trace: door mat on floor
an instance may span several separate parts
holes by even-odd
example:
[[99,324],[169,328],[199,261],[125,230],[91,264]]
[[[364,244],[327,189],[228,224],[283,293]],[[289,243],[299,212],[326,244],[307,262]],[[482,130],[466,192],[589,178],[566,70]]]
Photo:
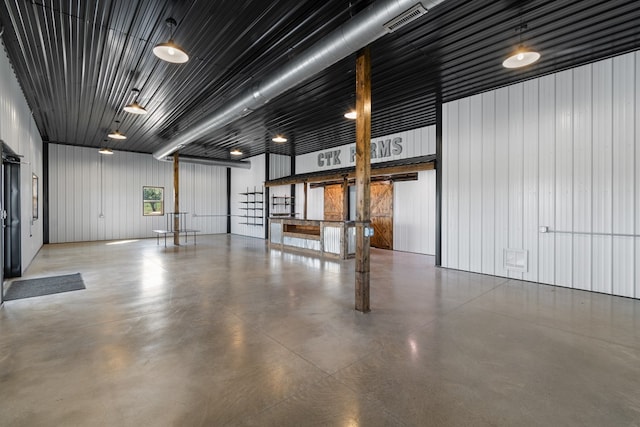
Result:
[[52,294],[84,289],[86,289],[80,272],[75,274],[29,279],[15,281],[11,283],[4,296],[4,300],[14,300]]

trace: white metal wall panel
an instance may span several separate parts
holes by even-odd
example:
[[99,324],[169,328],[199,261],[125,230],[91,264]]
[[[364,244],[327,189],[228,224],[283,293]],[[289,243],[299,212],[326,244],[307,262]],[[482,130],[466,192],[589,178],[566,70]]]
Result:
[[471,214],[470,207],[470,175],[469,171],[471,158],[470,157],[470,106],[469,97],[459,102],[458,118],[459,130],[459,171],[458,175],[459,181],[458,193],[459,197],[458,216],[459,232],[458,253],[459,259],[458,268],[465,270],[470,270],[470,218]]
[[450,209],[448,196],[452,191],[450,188],[450,183],[448,178],[449,168],[455,168],[455,158],[450,155],[449,148],[456,144],[449,136],[455,129],[450,119],[449,109],[453,107],[453,103],[442,104],[442,140],[441,155],[443,163],[447,166],[442,168],[441,181],[441,186],[442,194],[440,195],[441,205],[441,228],[440,257],[442,266],[454,268],[449,259],[449,244],[450,238],[448,234],[451,228],[449,221]]
[[538,265],[537,261],[538,245],[538,219],[539,211],[538,198],[539,194],[538,183],[539,161],[539,149],[538,145],[539,137],[539,80],[531,80],[523,83],[524,96],[523,103],[523,193],[522,248],[528,248],[528,271],[522,274],[523,280],[538,281]]
[[444,171],[447,176],[446,187],[447,191],[442,194],[447,198],[447,209],[446,213],[447,221],[447,265],[455,269],[459,269],[459,199],[459,173],[460,169],[459,162],[459,145],[458,145],[460,129],[459,124],[459,103],[449,103],[447,107],[448,124],[449,126],[447,134],[451,143],[447,145],[448,155],[452,162],[451,167],[447,167]]
[[[523,112],[524,106],[524,100],[523,96],[524,84],[519,84],[508,87],[509,101],[508,138],[509,150],[508,187],[509,185],[508,207],[509,217],[508,222],[509,226],[508,233],[508,248],[519,249],[523,247],[523,223],[524,211],[523,176],[525,159],[523,142],[524,116]],[[509,277],[519,279],[523,279],[523,272],[510,270]]]
[[572,267],[573,287],[578,289],[591,290],[591,237],[590,233],[592,220],[591,209],[592,184],[591,180],[592,168],[592,134],[591,130],[592,116],[592,89],[591,67],[581,67],[573,70],[573,158],[574,162],[573,185],[573,228],[576,233],[573,237],[573,254]]
[[292,175],[291,174],[291,158],[290,156],[274,154],[270,154],[269,169],[269,179],[276,179]]
[[480,166],[482,170],[482,187],[481,191],[482,207],[481,214],[482,218],[481,249],[481,255],[482,273],[495,275],[495,187],[495,163],[496,159],[495,136],[495,91],[487,92],[482,94],[482,103],[481,107],[482,125],[480,136],[482,145],[482,154]]
[[[206,234],[213,234],[226,233],[226,208],[226,168],[195,164],[180,163],[180,211],[188,212],[187,221],[187,227],[200,230]],[[143,185],[139,182],[138,186]]]
[[[612,112],[613,108],[613,94],[611,90],[613,78],[613,59],[608,59],[593,64],[592,69],[592,100],[593,120],[592,124],[593,140],[593,155],[592,178],[592,232],[597,233],[612,233],[612,203],[613,132]],[[592,290],[605,293],[611,293],[613,288],[612,279],[612,237],[595,235],[592,240]]]
[[482,193],[482,171],[483,143],[482,134],[479,132],[482,128],[482,96],[478,95],[470,98],[469,121],[469,169],[469,180],[470,184],[469,199],[469,223],[468,227],[469,239],[469,270],[478,273],[482,272],[482,233],[483,229],[482,218],[482,210],[483,206]]
[[322,187],[313,189],[309,187],[307,193],[308,200],[307,211],[307,219],[314,220],[324,220],[324,188]]
[[[0,137],[13,151],[23,156],[20,168],[21,203],[21,247],[22,267],[23,271],[28,267],[42,245],[43,241],[43,208],[42,141],[30,111],[0,39]],[[36,174],[39,178],[38,194],[39,198],[38,219],[32,220],[32,174]]]
[[435,170],[418,172],[418,181],[394,182],[393,246],[394,250],[434,255],[435,250]]
[[[555,131],[556,115],[555,96],[556,84],[555,79],[552,75],[543,77],[539,81],[539,174],[538,178],[539,184],[539,210],[538,225],[553,229],[555,221],[555,179],[556,175],[555,160]],[[552,233],[543,233],[539,236],[538,259],[538,280],[543,283],[555,283],[555,241],[556,235]]]
[[[640,298],[640,239],[638,235],[640,220],[640,132],[637,125],[640,120],[640,53],[636,52],[481,94],[482,102],[476,102],[477,96],[443,105],[443,266],[472,270],[480,262],[484,273],[490,272],[487,255],[493,257],[494,274],[507,277],[521,277],[503,269],[503,250],[509,247],[528,251],[529,270],[521,278],[557,285]],[[482,221],[470,220],[468,234],[470,263],[467,268],[462,259],[466,254],[463,222],[477,211],[481,211]],[[468,158],[481,158],[480,173],[468,162]],[[476,194],[479,190],[482,196],[479,209]],[[480,228],[480,246],[474,241]],[[549,232],[540,231],[539,227],[549,227]],[[467,121],[467,105],[470,109]]]
[[[249,158],[252,167],[248,169],[231,168],[231,232],[235,234],[265,239],[265,234],[264,229],[266,222],[263,209],[263,217],[262,226],[250,225],[241,224],[246,221],[246,218],[242,218],[246,211],[241,210],[241,202],[246,197],[240,194],[249,191],[260,191],[264,192],[263,184],[265,180],[265,154]],[[263,193],[263,200],[264,204],[268,203]]]
[[503,88],[496,91],[496,142],[495,183],[496,187],[495,194],[495,201],[496,205],[495,212],[496,217],[495,226],[495,274],[501,276],[508,276],[508,272],[504,267],[504,250],[509,247],[509,241],[508,237],[509,227],[509,131],[509,124],[508,120],[510,107],[509,102],[509,88]]
[[[435,154],[435,126],[429,126],[412,130],[371,139],[373,153],[371,159],[372,164],[381,162],[422,156],[431,154]],[[296,172],[297,174],[354,166],[356,161],[351,161],[351,148],[355,149],[355,144],[346,144],[341,146],[331,148],[326,150],[300,155],[296,157]],[[380,147],[380,141],[391,141],[396,138],[401,138],[402,151],[397,154],[391,154],[390,156],[380,157],[380,150],[374,150],[374,145]],[[319,165],[318,154],[332,151],[340,151],[340,164],[327,164],[330,162],[323,162],[323,166]]]
[[556,236],[555,284],[572,288],[572,257],[573,225],[573,100],[572,70],[567,70],[556,74],[556,143],[555,147],[556,155],[555,161],[556,165],[556,187],[555,191],[556,203],[555,230],[561,231]]
[[[636,215],[634,211],[635,205],[636,168],[635,161],[635,108],[636,90],[635,85],[636,75],[635,58],[633,54],[614,57],[613,94],[613,233],[632,235],[635,231],[634,222]],[[629,237],[614,236],[613,293],[618,295],[633,296],[635,292],[634,273],[634,239]]]
[[[167,226],[165,217],[142,216],[142,186],[157,186],[164,187],[165,212],[173,212],[173,164],[156,161],[151,155],[117,151],[111,156],[102,156],[95,149],[49,144],[50,206],[50,241],[54,243],[153,237],[152,229],[163,229]],[[198,229],[204,234],[226,233],[226,168],[182,163],[180,167],[181,211],[188,212],[187,227]]]
[[635,176],[634,180],[635,184],[635,227],[634,234],[636,235],[634,248],[635,254],[634,268],[635,270],[635,298],[640,298],[640,181],[640,125],[638,125],[640,122],[640,52],[635,52],[635,74],[636,78],[635,85],[635,131]]

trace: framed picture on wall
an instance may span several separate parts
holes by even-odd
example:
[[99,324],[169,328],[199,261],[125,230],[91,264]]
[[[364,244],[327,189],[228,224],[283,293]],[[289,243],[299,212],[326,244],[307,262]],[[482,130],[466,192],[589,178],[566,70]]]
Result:
[[34,220],[38,219],[38,203],[39,205],[38,196],[38,177],[36,174],[32,174],[32,219]]

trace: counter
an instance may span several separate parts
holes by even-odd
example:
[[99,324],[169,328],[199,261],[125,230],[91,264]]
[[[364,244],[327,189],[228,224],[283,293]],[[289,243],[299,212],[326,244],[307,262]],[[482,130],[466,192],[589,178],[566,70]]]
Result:
[[330,257],[345,259],[355,256],[355,223],[351,221],[306,220],[293,218],[271,217],[269,221],[269,241],[270,247],[278,249],[293,249]]

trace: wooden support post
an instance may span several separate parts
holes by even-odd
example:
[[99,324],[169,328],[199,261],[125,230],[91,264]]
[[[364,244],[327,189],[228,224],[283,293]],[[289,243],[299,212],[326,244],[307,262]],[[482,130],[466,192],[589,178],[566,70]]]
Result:
[[348,221],[349,217],[349,194],[348,183],[348,179],[345,175],[341,186],[342,194],[342,221]]
[[303,215],[303,219],[307,220],[307,210],[308,204],[307,200],[308,188],[308,184],[305,180],[303,189],[304,193],[304,204]]
[[364,313],[370,311],[370,245],[369,238],[364,235],[365,230],[370,224],[370,178],[371,168],[370,164],[371,128],[371,60],[369,47],[365,47],[357,53],[356,66],[356,154],[355,158],[356,184],[356,245],[355,268],[355,309]]
[[174,208],[173,231],[174,229],[174,245],[180,245],[180,218],[179,211],[180,213],[179,204],[179,153],[174,151],[173,158],[173,166]]

